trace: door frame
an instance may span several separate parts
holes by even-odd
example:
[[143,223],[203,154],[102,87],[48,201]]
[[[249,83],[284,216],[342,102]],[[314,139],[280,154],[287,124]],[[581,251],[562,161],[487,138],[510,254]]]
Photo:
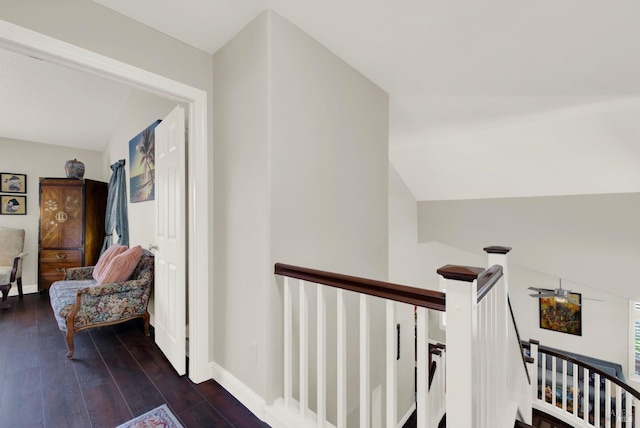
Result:
[[188,223],[188,242],[186,250],[189,256],[187,263],[187,278],[189,314],[188,318],[189,338],[189,378],[198,384],[211,378],[209,363],[209,348],[211,321],[208,316],[210,275],[209,270],[209,218],[211,214],[209,208],[209,148],[207,142],[207,92],[202,90],[51,37],[0,19],[0,47],[16,52],[30,55],[65,66],[119,81],[186,105],[188,114],[187,167],[185,171],[187,178]]

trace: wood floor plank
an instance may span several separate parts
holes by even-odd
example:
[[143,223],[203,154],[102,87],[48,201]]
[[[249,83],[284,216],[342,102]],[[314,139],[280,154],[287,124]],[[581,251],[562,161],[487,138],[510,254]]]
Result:
[[190,428],[208,428],[212,427],[221,428],[236,428],[228,421],[210,404],[206,402],[203,402],[198,405],[181,413],[176,414],[182,423]]
[[196,389],[219,411],[237,428],[249,428],[262,426],[260,420],[218,383],[213,380],[211,380],[198,384],[193,384]]
[[164,404],[165,400],[153,383],[131,355],[123,346],[102,353],[103,358],[131,411],[133,415],[140,415],[161,405]]
[[210,381],[201,386],[192,384],[186,376],[178,376],[152,339],[144,336],[140,320],[76,333],[74,359],[66,359],[67,346],[64,333],[59,330],[46,293],[25,295],[24,299],[9,302],[14,306],[7,311],[0,312],[0,328],[3,332],[3,339],[0,343],[0,427],[93,428],[112,428],[166,402],[186,428],[207,427],[237,428],[252,427],[268,428],[219,385]]
[[19,352],[12,352],[10,357],[6,360],[6,376],[18,372],[28,368],[39,368],[39,356],[38,343],[37,326],[13,326],[12,347]]
[[40,368],[26,368],[26,369],[6,375],[2,395],[0,401],[0,419],[2,426],[11,427],[44,427],[44,417],[42,401],[40,377]]
[[117,336],[111,326],[107,326],[88,330],[88,332],[94,343],[97,348],[100,352],[107,351],[114,348],[122,347],[122,343]]
[[179,413],[192,407],[204,401],[204,398],[192,387],[190,382],[184,377],[179,377],[176,375],[169,376],[163,375],[158,375],[151,379],[170,407]]
[[89,418],[72,363],[65,357],[61,359],[49,358],[45,355],[41,355],[41,360],[46,360],[48,366],[42,370],[43,407],[45,416],[45,427],[50,428],[67,427],[72,428],[84,428],[90,426]]
[[92,428],[112,428],[121,424],[133,418],[133,414],[129,409],[125,401],[115,383],[107,383],[102,385],[85,388],[81,391],[87,404],[87,408],[90,422]]

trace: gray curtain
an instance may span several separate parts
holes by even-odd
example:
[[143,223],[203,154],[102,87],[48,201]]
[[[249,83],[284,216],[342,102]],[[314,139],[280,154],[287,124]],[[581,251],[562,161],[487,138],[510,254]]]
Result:
[[105,237],[102,249],[101,254],[112,244],[112,236],[114,229],[119,237],[117,244],[129,246],[128,212],[127,203],[125,165],[125,160],[122,159],[111,165],[112,174],[109,185],[106,213],[105,216]]

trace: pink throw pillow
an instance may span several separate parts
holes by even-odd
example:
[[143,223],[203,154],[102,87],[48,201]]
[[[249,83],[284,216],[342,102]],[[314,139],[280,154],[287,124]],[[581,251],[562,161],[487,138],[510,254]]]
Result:
[[107,248],[107,249],[99,258],[95,266],[92,274],[93,278],[97,281],[104,270],[112,259],[116,256],[122,253],[129,248],[126,246],[116,244]]
[[135,269],[142,255],[142,247],[139,245],[129,249],[122,253],[113,257],[98,279],[98,285],[124,281],[128,280]]

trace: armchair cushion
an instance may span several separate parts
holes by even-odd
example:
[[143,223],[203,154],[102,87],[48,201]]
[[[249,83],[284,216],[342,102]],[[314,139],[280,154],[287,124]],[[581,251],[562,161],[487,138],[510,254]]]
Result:
[[51,305],[54,310],[59,329],[63,331],[67,331],[66,322],[66,317],[74,306],[78,290],[96,285],[97,281],[90,279],[86,279],[82,280],[57,281],[57,287],[51,287],[49,290]]
[[114,256],[100,275],[98,281],[98,285],[123,281],[129,278],[136,267],[142,253],[142,248],[138,244],[138,246],[128,249],[122,253]]
[[22,252],[24,247],[25,231],[24,229],[15,229],[0,226],[0,266],[12,266],[16,257]]
[[111,260],[116,256],[126,251],[129,247],[122,245],[114,244],[107,249],[99,258],[93,270],[93,279],[98,281],[100,276],[108,265]]

